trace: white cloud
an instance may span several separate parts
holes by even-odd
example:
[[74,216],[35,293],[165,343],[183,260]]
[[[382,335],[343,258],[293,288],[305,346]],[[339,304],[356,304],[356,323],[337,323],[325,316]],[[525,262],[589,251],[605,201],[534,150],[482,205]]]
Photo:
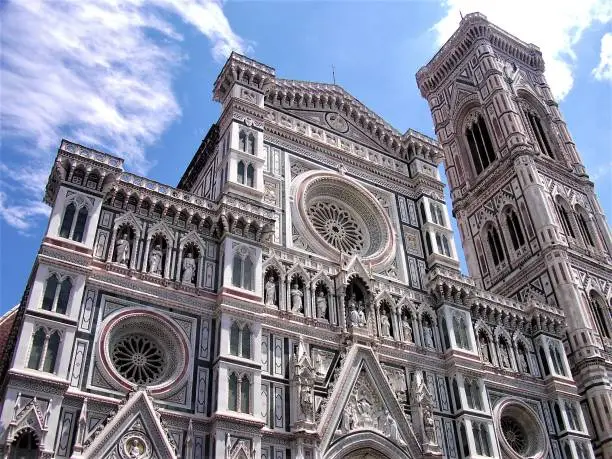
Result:
[[[1,134],[5,138],[17,139],[22,147],[19,155],[3,159],[3,176],[6,170],[20,172],[13,175],[11,184],[3,179],[2,186],[11,193],[1,195],[0,216],[17,228],[26,229],[30,222],[28,218],[18,218],[17,211],[25,212],[28,217],[42,215],[35,199],[40,199],[44,182],[39,175],[46,176],[61,136],[122,155],[132,171],[145,173],[151,164],[145,154],[146,147],[154,143],[181,111],[172,89],[174,73],[185,57],[179,47],[183,38],[168,19],[177,18],[194,27],[210,40],[214,59],[221,62],[232,50],[245,51],[245,42],[233,32],[219,2],[212,0],[82,0],[60,1],[30,0],[25,2],[11,2],[3,6],[1,45],[3,54],[0,75],[2,83],[2,103],[0,107]],[[19,194],[15,189],[20,183],[23,193]]]
[[607,23],[612,21],[612,3],[608,0],[517,0],[513,1],[487,0],[443,0],[442,4],[446,10],[446,16],[434,25],[439,45],[445,42],[459,25],[460,13],[481,12],[493,23],[524,41],[533,43],[541,49],[546,65],[546,77],[553,93],[558,100],[562,100],[571,90],[574,80],[573,74],[576,58],[574,48],[585,30],[596,23]]
[[612,33],[607,33],[602,37],[601,42],[600,61],[598,66],[593,70],[593,74],[595,78],[602,81],[604,80],[608,80],[612,81]]

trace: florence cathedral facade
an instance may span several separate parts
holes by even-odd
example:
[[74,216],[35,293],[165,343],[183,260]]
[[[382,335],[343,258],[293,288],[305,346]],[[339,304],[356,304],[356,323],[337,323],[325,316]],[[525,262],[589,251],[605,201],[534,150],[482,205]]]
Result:
[[[412,130],[401,134],[339,86],[276,78],[274,69],[233,52],[214,83],[213,94],[222,114],[209,131],[175,188],[126,172],[121,158],[62,140],[43,198],[53,211],[21,303],[0,321],[8,334],[1,368],[0,454],[5,458],[163,458],[288,459],[545,458],[612,459],[612,240],[594,189],[544,77],[544,64],[538,47],[518,40],[476,13],[463,18],[457,31],[415,78],[430,107],[438,141]],[[437,165],[444,164],[470,277],[462,275]]]

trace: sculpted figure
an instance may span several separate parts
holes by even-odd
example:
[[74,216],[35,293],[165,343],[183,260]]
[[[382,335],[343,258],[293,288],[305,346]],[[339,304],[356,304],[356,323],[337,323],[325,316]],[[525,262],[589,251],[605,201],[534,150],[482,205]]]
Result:
[[523,373],[529,373],[529,367],[528,365],[526,352],[523,350],[519,350],[518,354],[519,356],[519,363],[520,371]]
[[302,313],[302,300],[303,294],[301,290],[299,289],[298,284],[294,282],[292,285],[290,292],[292,312],[295,313]]
[[509,357],[508,348],[505,342],[501,342],[500,345],[500,355],[501,363],[502,367],[507,368],[511,367],[510,366],[510,362]]
[[381,313],[381,333],[382,337],[389,337],[390,335],[390,322],[388,317],[386,313],[382,312]]
[[434,348],[433,335],[433,331],[431,326],[427,323],[423,325],[424,341],[424,343],[425,347],[430,348]]
[[487,363],[490,362],[488,348],[488,344],[487,340],[485,336],[481,335],[479,340],[480,346],[479,345],[480,355],[483,361]]
[[302,385],[300,392],[300,405],[303,413],[308,421],[312,421],[312,410],[313,406],[312,393],[312,388],[308,385]]
[[156,244],[154,248],[149,255],[149,273],[154,274],[161,275],[162,271],[162,263],[163,253],[161,249],[161,244]]
[[325,319],[327,311],[327,299],[323,291],[319,289],[319,291],[316,298],[316,310],[317,318],[324,319]]
[[196,260],[193,259],[191,252],[188,252],[185,257],[183,261],[182,282],[186,283],[193,284],[195,278],[196,270],[197,265]]
[[355,305],[351,305],[353,306],[350,306],[349,315],[350,324],[354,327],[358,327],[360,326],[360,322],[359,313],[356,309]]
[[277,306],[277,287],[275,282],[273,276],[269,276],[266,282],[265,287],[265,304],[269,306]]
[[408,342],[413,342],[413,338],[412,329],[408,318],[405,314],[402,318],[402,325],[404,337],[404,340]]
[[364,327],[366,326],[366,322],[365,309],[363,302],[358,303],[358,309],[359,325],[360,327]]
[[130,257],[130,244],[127,231],[117,240],[115,248],[116,254],[116,258],[117,262],[121,264],[128,265]]

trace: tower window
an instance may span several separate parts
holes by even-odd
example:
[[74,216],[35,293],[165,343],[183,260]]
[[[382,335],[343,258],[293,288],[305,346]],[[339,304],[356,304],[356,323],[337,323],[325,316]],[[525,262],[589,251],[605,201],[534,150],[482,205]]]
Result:
[[243,161],[239,161],[237,167],[237,179],[238,183],[243,184],[245,184],[245,165]]
[[444,255],[448,257],[451,257],[450,247],[447,236],[443,234],[436,233],[436,244],[437,242],[439,252]]
[[253,290],[253,281],[254,267],[253,262],[248,254],[248,253],[243,254],[239,252],[235,252],[233,259],[232,280],[232,285],[248,290]]
[[554,158],[554,156],[546,135],[543,129],[540,118],[529,110],[526,114],[530,125],[536,140],[539,148],[541,152],[547,155],[552,158]]
[[242,357],[247,359],[251,359],[251,332],[248,325],[241,326],[235,321],[230,328],[230,354],[236,356]]
[[66,278],[60,283],[57,276],[54,274],[47,279],[43,296],[42,310],[53,311],[61,314],[65,314],[67,309],[70,296],[70,293],[72,286],[70,279]]
[[525,244],[525,240],[518,216],[514,210],[510,209],[506,213],[506,222],[514,250],[518,250],[522,246]]
[[238,375],[234,372],[232,372],[229,378],[228,405],[228,410],[245,413],[250,413],[250,399],[251,385],[247,375]]
[[490,136],[483,117],[479,114],[475,120],[470,126],[466,128],[465,133],[471,155],[475,168],[477,174],[479,174],[489,166],[496,158]]
[[504,261],[505,257],[502,246],[500,237],[497,229],[491,226],[487,232],[487,239],[491,253],[493,262],[495,266],[497,266]]
[[566,235],[568,235],[575,239],[576,237],[573,229],[571,224],[569,215],[564,205],[563,205],[558,201],[556,201],[555,206],[557,210],[562,227]]
[[592,291],[590,295],[589,304],[598,330],[601,336],[610,339],[611,337],[610,329],[610,325],[608,319],[610,316],[608,309],[604,301],[600,298],[598,294]]
[[577,214],[577,220],[579,229],[582,237],[585,243],[593,247],[595,246],[594,242],[587,225],[587,222],[582,212],[578,211]]
[[88,209],[83,203],[79,209],[75,202],[71,202],[66,207],[60,228],[59,236],[64,238],[71,239],[77,242],[82,242],[88,215]]
[[254,178],[255,170],[254,168],[250,163],[247,168],[246,179],[246,185],[250,187],[254,187]]

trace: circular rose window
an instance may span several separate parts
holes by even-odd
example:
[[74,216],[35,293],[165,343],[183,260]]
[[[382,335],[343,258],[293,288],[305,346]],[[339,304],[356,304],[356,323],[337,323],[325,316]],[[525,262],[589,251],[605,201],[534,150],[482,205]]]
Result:
[[501,446],[509,457],[516,459],[527,457],[535,459],[541,459],[546,457],[547,451],[546,434],[538,416],[529,406],[517,400],[506,399],[499,404],[495,409],[496,427],[499,433],[500,441]]
[[168,391],[185,377],[189,360],[189,347],[181,330],[170,320],[161,314],[146,310],[121,311],[107,320],[104,326],[99,343],[99,350],[104,369],[118,388],[131,389],[137,386],[145,386],[155,394]]
[[313,251],[327,257],[337,260],[341,253],[349,256],[358,255],[362,262],[371,264],[373,269],[381,269],[394,259],[395,253],[395,233],[388,215],[374,196],[366,189],[348,177],[331,171],[309,171],[296,177],[292,185],[293,200],[292,211],[293,223],[298,231],[305,239]]

